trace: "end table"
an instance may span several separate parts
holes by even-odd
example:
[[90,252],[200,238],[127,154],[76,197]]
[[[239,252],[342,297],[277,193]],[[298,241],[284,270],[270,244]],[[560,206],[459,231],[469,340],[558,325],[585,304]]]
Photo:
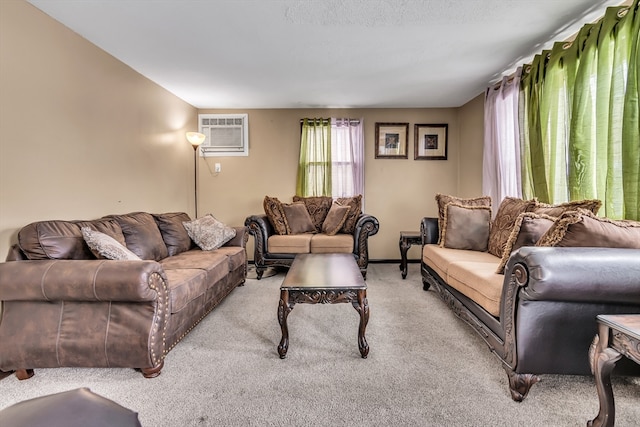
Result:
[[402,279],[405,279],[407,275],[407,252],[409,248],[413,245],[422,245],[422,240],[420,232],[414,231],[401,231],[400,233],[399,246],[401,258],[400,269],[402,273]]
[[587,426],[608,426],[614,427],[615,415],[614,400],[610,377],[616,363],[623,355],[640,365],[640,315],[597,315],[598,333],[592,346],[591,364],[595,378],[600,407],[597,417],[587,423]]

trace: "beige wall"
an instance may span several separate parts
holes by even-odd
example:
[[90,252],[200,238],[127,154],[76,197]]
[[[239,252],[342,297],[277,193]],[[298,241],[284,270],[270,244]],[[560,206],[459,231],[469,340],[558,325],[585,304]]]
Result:
[[[186,130],[195,130],[198,111],[23,1],[2,1],[0,8],[0,259],[4,258],[20,227],[32,221],[51,219],[85,219],[140,210],[154,212],[185,211],[193,215],[193,151],[183,137]],[[398,236],[400,230],[417,230],[421,217],[436,214],[434,196],[436,192],[474,196],[481,193],[482,134],[483,108],[480,96],[460,108],[427,109],[305,110],[240,110],[249,114],[250,153],[248,157],[199,158],[199,215],[211,212],[227,224],[242,225],[247,215],[263,212],[262,201],[266,194],[290,201],[294,193],[299,144],[299,120],[304,117],[363,117],[365,125],[366,163],[365,211],[379,218],[381,231],[369,241],[371,259],[399,259]],[[449,123],[448,161],[413,161],[413,125],[417,123]],[[376,122],[409,122],[409,160],[374,159],[374,131]],[[220,174],[211,173],[217,161],[223,166]],[[222,113],[231,110],[202,110],[201,113]],[[410,258],[418,258],[418,247],[409,252]],[[253,243],[250,239],[249,250],[252,259]]]
[[192,210],[193,151],[184,137],[185,131],[197,127],[197,110],[134,71],[24,1],[2,1],[0,5],[0,259],[4,259],[11,243],[16,242],[17,229],[33,221],[47,219],[90,219],[113,213],[122,213],[139,210],[155,211]]
[[[377,217],[380,222],[380,232],[370,240],[370,258],[377,259],[399,259],[398,240],[400,230],[418,230],[421,217],[437,214],[434,198],[436,192],[452,194],[481,195],[482,113],[482,97],[460,108],[426,109],[337,109],[201,110],[200,113],[229,113],[246,112],[249,116],[249,157],[211,157],[199,159],[199,213],[204,214],[210,212],[228,223],[241,224],[248,214],[263,213],[262,201],[265,195],[275,196],[284,202],[290,202],[295,190],[297,161],[299,153],[300,119],[306,117],[341,117],[364,118],[365,130],[365,211]],[[413,160],[414,126],[418,123],[445,123],[449,124],[448,161]],[[375,122],[409,122],[409,159],[375,159]],[[410,249],[409,257],[418,259],[418,247]],[[221,163],[222,170],[220,174],[213,173],[215,163]],[[480,122],[480,128],[462,129],[463,125],[477,126]],[[250,255],[252,258],[253,244],[250,240]]]

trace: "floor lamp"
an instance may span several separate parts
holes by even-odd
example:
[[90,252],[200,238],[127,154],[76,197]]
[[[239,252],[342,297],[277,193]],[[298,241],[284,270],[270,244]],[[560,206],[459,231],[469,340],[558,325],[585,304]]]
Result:
[[197,219],[198,215],[198,209],[197,192],[198,194],[197,185],[197,151],[199,147],[204,141],[206,137],[204,134],[196,132],[187,132],[186,137],[188,141],[192,146],[194,150],[194,189],[195,211],[195,215],[194,219]]

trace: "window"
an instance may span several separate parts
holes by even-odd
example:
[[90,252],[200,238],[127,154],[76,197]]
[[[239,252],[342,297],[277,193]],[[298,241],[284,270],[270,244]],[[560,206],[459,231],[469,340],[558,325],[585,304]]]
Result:
[[296,190],[296,194],[303,197],[318,196],[346,197],[364,194],[364,144],[362,119],[344,119],[332,118],[330,119],[303,119],[301,131],[301,147]]

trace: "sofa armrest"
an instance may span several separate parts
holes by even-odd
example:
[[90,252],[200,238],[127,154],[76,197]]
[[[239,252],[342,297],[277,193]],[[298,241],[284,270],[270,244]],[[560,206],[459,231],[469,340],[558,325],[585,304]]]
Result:
[[0,263],[0,300],[61,301],[116,301],[137,302],[154,301],[167,296],[167,281],[165,273],[160,264],[154,261],[73,260],[36,260],[32,261],[15,261]]
[[231,240],[222,246],[232,246],[241,247],[245,248],[248,240],[249,234],[248,227],[244,226],[231,227],[236,230],[236,236]]
[[505,269],[506,283],[512,274],[516,276],[514,281],[523,287],[518,297],[522,300],[564,301],[581,302],[614,303],[636,305],[640,304],[640,249],[569,247],[523,247],[512,254]]
[[438,218],[430,217],[425,217],[421,220],[420,227],[420,232],[422,240],[422,245],[431,244],[437,244],[439,237]]
[[268,249],[267,244],[271,235],[275,232],[265,213],[261,215],[252,215],[247,217],[244,221],[244,225],[249,228],[249,232],[255,239],[255,251],[257,255],[259,249],[261,253],[267,253]]

